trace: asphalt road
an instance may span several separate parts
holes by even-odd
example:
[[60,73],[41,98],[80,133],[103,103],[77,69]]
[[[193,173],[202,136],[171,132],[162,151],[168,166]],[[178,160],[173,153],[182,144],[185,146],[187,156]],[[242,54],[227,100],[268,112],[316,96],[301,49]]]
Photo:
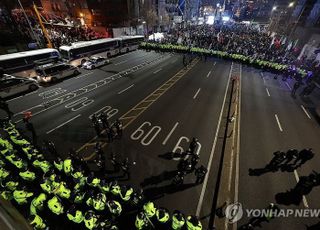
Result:
[[[96,135],[90,121],[89,116],[98,111],[106,111],[112,121],[122,116],[147,97],[152,98],[154,91],[163,86],[166,90],[154,99],[125,129],[123,137],[107,145],[105,151],[108,158],[113,152],[119,161],[128,157],[130,162],[130,180],[112,172],[107,176],[143,189],[149,199],[154,199],[157,205],[166,207],[171,211],[178,209],[187,214],[196,214],[197,209],[205,227],[210,216],[213,196],[217,179],[217,172],[221,152],[212,149],[214,140],[222,137],[216,136],[220,114],[231,68],[231,62],[213,59],[206,61],[198,61],[190,70],[176,78],[174,76],[185,68],[182,63],[182,56],[177,54],[164,54],[152,52],[137,51],[112,59],[110,64],[92,71],[84,71],[79,75],[48,87],[42,87],[37,91],[8,102],[15,115],[14,119],[21,128],[25,127],[21,121],[23,111],[33,111],[32,121],[39,137],[38,144],[47,139],[55,142],[59,154],[64,157],[70,148],[81,149],[80,153],[90,157],[91,146],[97,141],[105,142],[104,138],[93,139]],[[320,149],[320,132],[319,125],[303,101],[290,96],[290,83],[286,84],[280,79],[275,80],[271,74],[263,73],[263,79],[260,71],[250,68],[242,67],[241,134],[239,172],[239,184],[234,187],[239,193],[238,199],[244,208],[264,208],[271,202],[275,202],[275,195],[294,187],[297,182],[297,175],[308,175],[313,169],[317,171],[318,155],[293,172],[271,172],[258,176],[248,176],[248,169],[264,167],[272,158],[274,151],[292,148],[300,149],[310,147],[318,154]],[[198,138],[201,145],[199,165],[207,167],[212,153],[212,160],[208,182],[200,185],[195,184],[195,177],[193,173],[186,175],[184,185],[177,188],[170,185],[176,169],[179,157],[169,154],[174,151],[186,150],[192,137]],[[282,229],[304,229],[304,225],[316,223],[317,219],[288,219],[276,219],[263,224],[263,229],[277,228]],[[299,205],[302,209],[306,204],[312,208],[319,208],[317,201],[318,188],[314,188]],[[135,70],[119,78],[119,73],[133,68]],[[247,222],[249,218],[242,218],[238,226]],[[177,80],[167,82],[172,78]],[[108,169],[112,169],[108,162]]]
[[[272,74],[260,72],[251,68],[244,68],[242,75],[241,140],[240,149],[239,201],[245,208],[257,208],[262,209],[267,207],[270,202],[276,203],[276,194],[290,190],[296,185],[299,176],[307,176],[314,170],[318,171],[319,154],[320,146],[319,138],[320,136],[320,129],[315,117],[312,116],[308,108],[298,95],[296,100],[291,95],[292,84],[289,84],[280,78],[274,79]],[[314,158],[301,166],[294,172],[270,172],[257,176],[249,176],[248,172],[249,168],[264,168],[267,163],[273,158],[273,152],[278,151],[286,151],[293,148],[300,149],[308,148],[312,148],[316,154]],[[318,222],[318,218],[279,218],[263,224],[263,229],[306,229],[305,225],[310,225]],[[303,208],[319,208],[318,198],[319,188],[315,187],[298,205],[284,205],[280,204],[279,207],[292,209]],[[243,218],[239,225],[247,222],[249,218]]]

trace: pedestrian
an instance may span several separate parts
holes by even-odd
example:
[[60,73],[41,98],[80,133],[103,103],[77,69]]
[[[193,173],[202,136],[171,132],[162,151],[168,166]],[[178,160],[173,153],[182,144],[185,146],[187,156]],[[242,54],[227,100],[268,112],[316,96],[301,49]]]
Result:
[[200,184],[203,183],[204,180],[207,172],[207,168],[202,165],[200,167],[195,170],[196,182],[196,184]]
[[127,158],[122,162],[121,167],[122,171],[123,169],[123,177],[127,177],[127,180],[130,180],[130,176],[129,165],[129,159]]
[[109,124],[108,118],[105,112],[101,112],[99,116],[100,119],[102,123],[102,125],[104,129],[108,129],[110,125]]
[[193,138],[189,145],[189,151],[191,154],[195,154],[196,152],[196,148],[197,150],[198,144],[199,144],[198,139],[197,140],[194,136]]
[[175,185],[179,185],[183,184],[184,180],[184,172],[178,171],[174,178],[173,177],[172,184]]
[[122,130],[123,126],[122,128],[122,122],[118,119],[117,119],[115,124],[116,128],[116,131],[119,138],[123,137],[122,136]]
[[193,154],[191,158],[191,171],[193,171],[198,163],[199,161],[199,156],[197,154]]

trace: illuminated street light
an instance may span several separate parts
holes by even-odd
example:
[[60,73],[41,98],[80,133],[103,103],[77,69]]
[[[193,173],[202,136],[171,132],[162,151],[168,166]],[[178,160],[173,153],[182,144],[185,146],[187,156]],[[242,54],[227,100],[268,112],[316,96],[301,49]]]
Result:
[[272,9],[272,11],[275,11],[277,8],[277,6],[274,6]]
[[80,17],[82,17],[84,16],[84,14],[80,12],[79,16],[80,14]]
[[294,2],[292,2],[287,6],[289,7],[293,7],[294,6]]

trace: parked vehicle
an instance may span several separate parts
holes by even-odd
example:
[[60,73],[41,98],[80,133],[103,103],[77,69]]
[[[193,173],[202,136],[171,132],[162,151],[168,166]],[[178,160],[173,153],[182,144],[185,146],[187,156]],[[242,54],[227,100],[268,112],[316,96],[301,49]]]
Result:
[[12,76],[10,75],[4,74],[2,78],[0,78],[0,97],[5,98],[13,96],[21,93],[33,91],[38,89],[39,85],[37,81],[33,79]]
[[101,66],[105,65],[109,63],[109,60],[106,58],[99,56],[93,56],[95,57],[90,57],[86,62],[82,64],[82,67],[85,69],[94,69]]
[[37,78],[38,82],[43,83],[52,82],[56,82],[64,78],[79,74],[81,73],[79,69],[79,68],[76,67],[72,65],[63,63],[60,63],[56,64],[49,64],[41,66],[36,67],[36,72],[39,76]]

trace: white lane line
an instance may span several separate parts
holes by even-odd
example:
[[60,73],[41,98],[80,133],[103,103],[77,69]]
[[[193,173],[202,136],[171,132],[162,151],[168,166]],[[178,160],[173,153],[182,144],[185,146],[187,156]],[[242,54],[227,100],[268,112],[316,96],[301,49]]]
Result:
[[[306,208],[309,208],[309,206],[306,198],[304,194],[303,197],[303,203]],[[294,171],[295,178],[298,184],[299,181],[299,176],[297,171],[295,169]]]
[[292,90],[291,86],[286,82],[285,83],[290,90]]
[[115,65],[120,65],[125,63],[129,60],[125,60],[114,64]]
[[206,77],[209,78],[209,77],[211,73],[211,72],[210,70]]
[[266,88],[267,95],[270,97],[270,94],[268,88]]
[[232,74],[233,63],[232,62],[231,66],[228,79],[226,86],[225,93],[223,101],[220,112],[218,123],[216,129],[216,131],[213,144],[210,155],[207,167],[207,171],[202,187],[199,199],[197,206],[196,212],[196,216],[199,216],[201,211],[202,206],[207,185],[208,181],[208,177],[210,173],[213,157],[215,150],[215,149],[217,142],[219,131],[222,119],[223,113],[227,95],[228,89],[228,87],[230,83],[231,74]]
[[28,96],[34,94],[38,92],[38,90],[34,91],[24,95],[24,96]]
[[155,74],[161,71],[163,69],[161,68],[157,70],[152,73]]
[[193,98],[193,99],[197,99],[196,98],[199,93],[201,89],[200,87],[195,94]]
[[45,133],[48,134],[49,134],[59,128],[60,128],[70,122],[81,116],[81,114],[78,114],[78,115],[63,123],[56,127],[52,129]]
[[[240,142],[241,122],[241,109],[242,91],[242,66],[240,63],[239,90],[239,105],[238,112],[239,110],[238,117],[238,121],[237,140],[237,151],[236,156],[235,175],[235,182],[234,197],[234,201],[235,203],[238,202],[238,198],[239,182],[239,170],[240,146]],[[236,230],[237,228],[237,222],[235,222],[233,226],[233,230]]]
[[171,136],[173,132],[174,132],[177,127],[179,123],[177,121],[176,123],[165,139],[162,144],[163,145],[165,145]]
[[121,94],[134,86],[134,84],[131,85],[123,90],[117,93],[120,94]]
[[93,72],[90,72],[82,75],[80,75],[74,78],[77,79],[82,78],[82,77],[93,74]]
[[10,102],[20,98],[24,96],[22,95],[20,96],[6,101],[9,102]]
[[304,106],[302,104],[301,107],[302,109],[309,119],[311,119],[311,117],[308,113]]
[[281,125],[277,114],[275,114],[275,117],[280,131],[283,132],[283,130]]

